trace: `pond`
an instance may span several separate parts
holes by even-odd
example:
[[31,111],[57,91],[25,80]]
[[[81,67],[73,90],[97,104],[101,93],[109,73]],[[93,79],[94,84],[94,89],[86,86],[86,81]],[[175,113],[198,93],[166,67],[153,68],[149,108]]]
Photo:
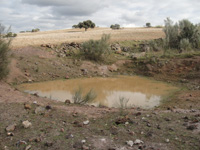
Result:
[[46,97],[55,100],[65,102],[68,98],[73,104],[73,96],[76,90],[77,91],[80,87],[83,91],[83,95],[88,92],[92,89],[96,93],[96,97],[89,105],[112,107],[118,108],[126,105],[128,107],[139,107],[147,109],[152,108],[159,105],[162,99],[168,97],[173,92],[178,89],[178,88],[168,84],[162,82],[156,81],[141,77],[137,76],[116,76],[118,77],[108,78],[95,77],[93,78],[84,78],[65,80],[59,80],[51,81],[36,83],[23,84],[18,86],[20,90],[31,94],[35,94],[35,93],[41,97]]

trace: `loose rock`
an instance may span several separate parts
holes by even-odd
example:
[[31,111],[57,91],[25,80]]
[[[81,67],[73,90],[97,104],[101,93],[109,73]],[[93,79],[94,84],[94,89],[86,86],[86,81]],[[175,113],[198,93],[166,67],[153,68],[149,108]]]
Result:
[[7,135],[10,136],[14,136],[14,133],[10,132],[8,132]]
[[197,129],[197,125],[190,125],[186,128],[189,130],[193,130]]
[[14,131],[16,127],[16,124],[11,124],[13,125],[8,125],[10,126],[6,127],[6,131],[9,132]]
[[83,122],[84,125],[88,125],[89,124],[89,120],[87,120]]
[[27,120],[25,121],[23,121],[22,124],[24,128],[28,128],[33,125],[32,124],[32,123]]
[[131,147],[133,146],[134,142],[130,140],[125,142],[127,143],[126,144]]
[[31,149],[31,145],[29,145],[24,149],[26,150],[30,150]]
[[24,108],[27,109],[31,109],[31,105],[27,104],[24,104]]
[[67,99],[66,101],[65,99],[65,104],[71,104],[71,101]]
[[35,114],[40,114],[40,115],[45,113],[45,108],[40,106],[35,109]]
[[144,142],[138,139],[137,138],[134,142],[134,145],[143,144]]
[[168,139],[165,140],[168,144],[170,140]]
[[83,150],[89,150],[90,148],[84,145],[82,147]]
[[46,147],[50,147],[53,146],[53,143],[51,142],[47,142],[44,144]]

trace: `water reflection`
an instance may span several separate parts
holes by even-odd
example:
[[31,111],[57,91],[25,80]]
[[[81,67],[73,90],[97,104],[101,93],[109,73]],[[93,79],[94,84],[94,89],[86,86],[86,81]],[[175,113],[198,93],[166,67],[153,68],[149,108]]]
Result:
[[23,84],[19,86],[19,89],[32,94],[36,93],[40,96],[49,98],[53,100],[63,101],[63,102],[67,99],[72,100],[73,95],[74,91],[80,87],[83,89],[83,93],[87,93],[91,88],[96,92],[97,96],[96,100],[92,104],[105,106],[112,107],[119,107],[119,97],[123,97],[129,100],[127,104],[129,107],[132,106],[147,108],[152,108],[159,105],[160,101],[161,101],[162,97],[166,96],[178,88],[163,83],[136,76],[119,76],[114,78],[85,78],[81,79],[63,80],[52,81],[39,83],[27,84]]

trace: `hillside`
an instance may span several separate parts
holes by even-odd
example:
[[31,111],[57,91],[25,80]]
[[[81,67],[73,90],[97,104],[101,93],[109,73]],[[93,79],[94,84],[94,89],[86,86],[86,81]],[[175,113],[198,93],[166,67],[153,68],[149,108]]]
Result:
[[161,28],[125,28],[118,30],[113,30],[109,28],[97,28],[93,29],[89,29],[89,30],[85,32],[84,29],[68,29],[64,30],[46,31],[31,33],[19,33],[17,37],[13,40],[12,45],[14,47],[21,47],[45,44],[49,43],[54,44],[56,44],[66,42],[81,42],[86,41],[90,39],[100,39],[103,33],[104,34],[110,34],[111,36],[111,40],[114,41],[135,40],[148,40],[160,38],[164,36],[164,34]]

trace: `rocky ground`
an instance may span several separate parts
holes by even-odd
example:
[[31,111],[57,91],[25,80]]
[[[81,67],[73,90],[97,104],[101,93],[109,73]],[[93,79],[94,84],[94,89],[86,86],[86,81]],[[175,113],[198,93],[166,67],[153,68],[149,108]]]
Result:
[[[131,48],[123,48],[116,44],[113,46],[115,61],[109,64],[99,64],[74,58],[72,52],[79,47],[77,43],[70,43],[64,44],[59,47],[50,45],[42,45],[42,47],[29,47],[12,50],[11,72],[6,81],[0,82],[0,149],[7,150],[17,149],[24,150],[66,149],[86,149],[124,150],[128,149],[177,150],[181,149],[192,150],[199,150],[200,144],[200,91],[199,87],[200,83],[200,73],[199,69],[200,59],[199,55],[191,58],[165,58],[157,60],[147,60],[135,59],[131,60],[132,55]],[[161,106],[152,110],[144,110],[140,108],[133,108],[128,110],[104,108],[97,108],[89,106],[82,106],[57,102],[31,95],[23,93],[17,90],[14,85],[26,82],[33,82],[49,80],[99,76],[107,77],[119,74],[132,75],[136,74],[148,76],[155,79],[164,81],[182,87],[182,90],[163,102]]]

